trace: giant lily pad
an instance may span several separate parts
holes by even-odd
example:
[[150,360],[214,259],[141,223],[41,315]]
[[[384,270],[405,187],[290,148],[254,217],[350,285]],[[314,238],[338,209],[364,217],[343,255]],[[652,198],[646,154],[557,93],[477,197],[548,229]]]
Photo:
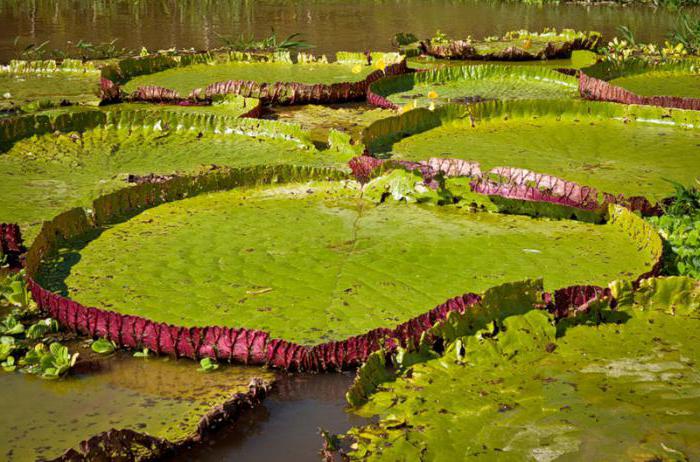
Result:
[[610,458],[632,460],[692,460],[700,455],[697,396],[700,392],[698,318],[700,292],[696,281],[672,279],[645,282],[635,304],[627,297],[615,311],[602,311],[600,321],[562,322],[557,331],[546,313],[537,310],[511,316],[448,345],[443,355],[426,356],[410,367],[394,382],[385,383],[358,412],[364,415],[380,415],[380,424],[350,431],[357,443],[349,458],[368,460],[490,460],[598,460]]
[[[379,121],[365,131],[365,142],[375,152],[389,152],[396,159],[416,160],[434,157],[453,157],[480,162],[483,169],[506,165],[524,168],[561,177],[594,187],[601,191],[645,196],[652,199],[660,199],[670,195],[673,189],[667,179],[691,184],[700,170],[700,158],[696,153],[700,137],[698,113],[694,111],[670,110],[651,107],[617,105],[608,103],[519,101],[506,103],[489,102],[472,105],[469,111],[458,106],[448,105],[433,111],[418,109],[394,118]],[[400,138],[412,133],[417,134],[396,142]]]
[[370,66],[365,58],[363,63],[353,54],[339,56],[344,59],[330,64],[324,60],[294,63],[290,61],[258,62],[235,61],[193,64],[134,77],[125,84],[124,88],[128,93],[145,86],[159,86],[177,91],[180,95],[185,96],[195,89],[202,88],[214,83],[232,80],[254,81],[259,83],[296,82],[310,84],[328,84],[361,81],[372,72],[393,63],[389,58],[395,59],[399,55],[388,54],[388,59],[379,58]]
[[530,67],[521,67],[490,65],[474,65],[476,66],[450,67],[389,77],[376,82],[369,87],[372,92],[388,101],[395,107],[429,107],[450,102],[469,103],[495,99],[501,100],[520,99],[548,99],[573,98],[578,96],[577,79],[552,70]]
[[[247,100],[247,105],[225,104],[217,106],[188,108],[153,106],[110,106],[104,110],[55,112],[24,119],[6,119],[4,138],[11,141],[6,152],[0,155],[0,215],[4,221],[21,223],[30,242],[41,222],[71,207],[86,206],[99,195],[125,186],[129,175],[168,174],[178,171],[191,171],[210,164],[233,166],[286,163],[307,164],[333,164],[342,160],[335,151],[322,154],[314,148],[307,134],[297,126],[270,121],[237,118],[238,113],[249,108],[253,101]],[[37,128],[50,133],[30,135],[37,132]]]
[[621,87],[643,96],[668,96],[700,98],[700,67],[697,67],[694,72],[670,71],[657,70],[613,79],[609,83]]
[[442,36],[429,39],[420,43],[418,47],[419,52],[439,58],[454,59],[511,60],[528,60],[566,58],[570,57],[573,50],[584,49],[593,49],[600,38],[600,34],[596,32],[578,32],[567,28],[559,32],[555,30],[547,30],[541,33],[531,32],[524,30],[510,32],[501,37],[489,37],[478,41],[470,38],[463,40],[452,40]]
[[551,221],[520,216],[465,212],[450,206],[432,206],[390,201],[377,205],[363,198],[357,182],[293,184],[208,194],[152,208],[123,223],[89,233],[62,246],[57,255],[44,265],[39,279],[44,286],[63,292],[80,303],[181,326],[236,326],[268,331],[271,336],[307,345],[359,335],[379,326],[390,327],[429,310],[453,296],[528,276],[544,276],[549,289],[577,283],[601,283],[619,277],[631,278],[650,269],[654,259],[615,224],[595,225],[571,221]]
[[135,359],[120,355],[102,362],[98,372],[73,376],[57,382],[48,382],[18,373],[0,373],[0,392],[3,397],[3,417],[6,424],[0,442],[0,453],[5,461],[43,460],[59,457],[67,448],[74,448],[83,440],[114,428],[133,430],[176,443],[196,434],[200,418],[214,407],[228,401],[234,394],[247,392],[249,383],[253,377],[261,377],[271,382],[273,375],[260,369],[229,366],[211,374],[196,373],[196,364],[186,360]]
[[35,61],[31,62],[15,61],[6,66],[0,66],[0,110],[17,109],[29,110],[40,105],[57,105],[62,103],[85,104],[99,104],[98,89],[100,74],[98,69],[91,65],[87,65],[75,60],[65,60],[59,64],[54,61]]

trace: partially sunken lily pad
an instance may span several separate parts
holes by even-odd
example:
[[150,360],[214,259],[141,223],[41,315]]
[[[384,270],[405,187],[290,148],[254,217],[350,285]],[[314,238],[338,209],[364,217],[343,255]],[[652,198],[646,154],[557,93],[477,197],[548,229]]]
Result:
[[158,86],[175,90],[182,96],[188,95],[192,90],[205,87],[213,83],[234,80],[254,81],[259,83],[296,82],[310,84],[326,84],[361,81],[371,73],[392,63],[379,59],[372,65],[367,65],[366,58],[364,63],[353,60],[329,63],[324,60],[317,62],[246,62],[236,61],[195,64],[173,68],[154,73],[134,77],[125,84],[124,88],[128,93],[145,86]]
[[29,110],[35,109],[42,105],[57,105],[63,103],[98,105],[99,101],[98,95],[100,74],[98,70],[92,66],[86,66],[81,61],[65,60],[62,64],[58,64],[54,61],[40,61],[32,62],[14,61],[6,66],[0,66],[0,110],[18,109]]
[[237,393],[245,393],[252,378],[257,377],[272,381],[273,375],[260,369],[228,366],[210,374],[198,373],[196,364],[188,360],[165,360],[161,358],[139,359],[119,355],[101,362],[97,372],[69,377],[60,381],[47,382],[21,373],[0,373],[0,393],[3,398],[3,418],[6,425],[0,443],[0,454],[6,462],[58,458],[67,448],[74,448],[83,440],[111,429],[128,429],[149,434],[176,443],[194,434],[201,417],[214,407],[223,403]]
[[[700,158],[697,154],[697,147],[700,142],[700,116],[697,112],[636,106],[626,106],[604,103],[523,101],[506,103],[488,102],[472,106],[471,111],[448,105],[433,112],[419,109],[389,120],[377,122],[366,131],[366,142],[374,152],[389,151],[396,159],[423,160],[432,157],[451,157],[480,162],[483,170],[505,165],[523,168],[560,177],[596,188],[600,191],[644,196],[651,199],[661,199],[671,195],[673,188],[666,178],[691,185],[700,170]],[[419,133],[392,144],[399,138],[411,133]]]
[[392,200],[376,205],[362,198],[357,182],[295,184],[208,194],[146,210],[133,219],[69,243],[42,269],[41,283],[86,305],[97,306],[158,321],[187,326],[236,326],[268,331],[270,336],[310,345],[360,334],[377,327],[392,327],[462,293],[480,291],[504,281],[543,276],[548,288],[590,283],[599,284],[618,277],[633,278],[651,268],[653,256],[642,250],[617,226],[537,219],[520,216],[465,212],[454,207],[398,203]]
[[600,38],[600,34],[596,32],[579,32],[569,29],[565,29],[559,32],[555,30],[545,31],[541,33],[531,32],[525,30],[509,32],[502,37],[490,37],[477,41],[470,38],[463,40],[452,40],[443,36],[432,38],[420,43],[419,52],[439,58],[454,59],[509,60],[525,60],[567,58],[571,56],[572,50],[587,49],[593,49]]
[[426,55],[418,56],[407,59],[408,66],[413,69],[430,69],[451,66],[480,65],[498,64],[505,65],[523,67],[539,67],[551,69],[581,69],[595,64],[598,58],[596,54],[592,51],[586,50],[574,50],[569,58],[540,60],[512,61],[459,60],[441,59]]
[[384,98],[397,107],[430,107],[451,102],[467,104],[486,100],[545,99],[573,98],[578,96],[577,79],[552,70],[529,67],[520,67],[489,65],[473,65],[475,66],[451,67],[390,77],[379,81],[371,85],[370,90],[375,94]]
[[[625,298],[616,311],[603,311],[601,320],[562,321],[557,329],[544,311],[532,311],[510,316],[448,345],[442,356],[423,356],[394,382],[385,383],[359,411],[362,415],[380,415],[379,425],[351,430],[357,445],[350,455],[352,460],[542,460],[604,460],[610,458],[629,460],[693,460],[700,457],[700,443],[695,436],[700,432],[698,395],[700,391],[700,345],[698,307],[700,296],[696,281],[658,280],[659,291],[646,300],[657,281],[644,283],[636,304]],[[676,292],[681,287],[690,290],[685,293]],[[675,294],[674,301],[663,295]]]
[[[133,105],[109,107],[105,110],[58,112],[38,116],[27,121],[51,132],[28,137],[6,144],[8,150],[0,155],[0,215],[4,221],[20,223],[29,243],[42,222],[74,206],[88,206],[97,196],[126,186],[129,175],[168,174],[178,171],[194,171],[205,165],[245,166],[249,165],[291,163],[302,165],[341,164],[344,157],[331,150],[323,154],[314,148],[307,134],[297,126],[277,122],[236,118],[243,108],[233,104],[219,106],[190,108]],[[8,120],[6,137],[16,135],[22,121]],[[35,132],[32,124],[29,133]]]
[[264,118],[299,124],[305,130],[309,131],[315,143],[327,143],[331,130],[345,133],[353,140],[360,141],[362,130],[372,123],[383,118],[393,115],[391,111],[379,109],[360,103],[351,103],[327,106],[315,105],[288,106],[272,107]]

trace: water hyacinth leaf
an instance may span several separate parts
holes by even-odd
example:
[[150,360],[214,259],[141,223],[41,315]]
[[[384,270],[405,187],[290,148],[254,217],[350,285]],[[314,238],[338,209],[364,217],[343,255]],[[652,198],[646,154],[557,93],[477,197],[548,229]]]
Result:
[[107,339],[102,338],[95,341],[91,344],[91,349],[95,352],[101,354],[110,354],[114,352],[117,346],[111,341]]
[[200,362],[200,366],[198,370],[200,372],[206,372],[204,373],[212,372],[218,369],[220,367],[219,366],[216,362],[216,361],[211,358],[203,358]]

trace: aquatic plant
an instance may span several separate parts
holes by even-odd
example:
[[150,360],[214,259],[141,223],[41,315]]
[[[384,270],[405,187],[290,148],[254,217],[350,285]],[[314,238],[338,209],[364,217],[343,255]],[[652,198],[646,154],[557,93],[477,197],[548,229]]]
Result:
[[685,186],[674,181],[675,194],[664,207],[664,216],[647,218],[657,228],[665,240],[664,269],[665,274],[674,275],[685,275],[700,279],[700,191],[697,186]]
[[56,379],[68,372],[71,367],[75,365],[79,355],[78,353],[70,354],[68,348],[56,342],[50,344],[48,349],[44,343],[37,343],[33,348],[29,349],[25,355],[18,360],[18,364],[24,372],[38,375],[46,379]]
[[91,350],[99,354],[110,354],[114,352],[116,348],[116,344],[114,342],[104,338],[99,338],[101,339],[96,340],[91,343]]
[[243,34],[236,36],[228,36],[217,34],[224,48],[231,51],[252,52],[278,52],[313,48],[315,46],[300,38],[303,35],[299,33],[294,33],[281,40],[278,39],[277,34],[273,29],[270,35],[262,39],[257,39],[252,35],[247,36]]
[[199,363],[201,365],[200,366],[198,370],[200,372],[206,372],[204,373],[212,372],[218,369],[219,367],[215,360],[209,357],[208,357],[201,359]]

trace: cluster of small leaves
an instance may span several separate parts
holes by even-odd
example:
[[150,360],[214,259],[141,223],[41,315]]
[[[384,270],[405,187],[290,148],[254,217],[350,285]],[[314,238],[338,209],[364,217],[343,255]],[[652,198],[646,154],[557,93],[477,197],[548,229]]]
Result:
[[672,202],[664,208],[664,216],[647,218],[651,223],[655,225],[665,240],[664,265],[664,273],[671,275],[686,275],[696,278],[700,278],[700,189],[696,186],[687,187],[674,182],[675,192]]
[[651,43],[638,43],[632,30],[625,26],[619,26],[617,30],[619,35],[598,50],[604,61],[617,64],[633,61],[641,61],[655,63],[674,61],[690,56],[697,56],[700,52],[700,18],[695,18],[686,12],[680,11],[675,29],[667,34],[668,39],[662,45]]
[[30,43],[22,44],[19,36],[15,38],[14,43],[17,53],[18,58],[24,60],[40,60],[51,59],[60,60],[68,58],[78,58],[84,60],[108,59],[129,56],[133,54],[131,50],[116,46],[117,38],[106,42],[93,43],[85,41],[81,39],[76,43],[68,41],[65,47],[60,49],[56,48],[51,48],[49,40],[41,43]]
[[280,41],[276,33],[273,29],[271,35],[262,39],[256,39],[253,35],[246,36],[242,34],[238,36],[231,36],[217,35],[222,43],[224,48],[231,51],[239,51],[252,52],[250,51],[268,52],[291,51],[296,50],[313,48],[313,46],[301,38],[301,33],[296,33],[292,34]]
[[0,366],[7,372],[18,370],[24,373],[34,374],[47,379],[55,379],[65,374],[75,363],[78,357],[77,352],[71,355],[67,347],[56,341],[52,341],[51,336],[59,331],[59,326],[56,320],[50,318],[42,319],[37,319],[36,312],[36,306],[28,290],[22,273],[16,273],[6,277],[0,284],[0,304],[12,307],[12,312],[4,317],[0,322]]

